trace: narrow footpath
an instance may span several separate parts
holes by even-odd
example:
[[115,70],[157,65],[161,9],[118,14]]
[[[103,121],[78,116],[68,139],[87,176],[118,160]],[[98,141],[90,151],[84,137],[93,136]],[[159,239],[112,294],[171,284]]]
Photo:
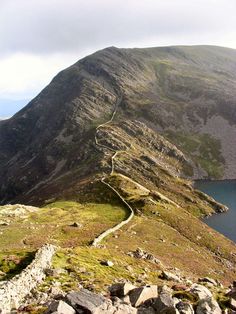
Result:
[[126,201],[117,190],[108,183],[106,182],[106,178],[110,177],[109,176],[113,175],[115,167],[115,159],[117,155],[120,151],[117,151],[105,145],[99,143],[97,136],[99,129],[112,122],[113,122],[118,107],[122,101],[122,96],[119,96],[116,102],[115,108],[112,115],[111,119],[104,123],[99,125],[96,127],[95,138],[95,142],[97,146],[107,149],[113,152],[115,152],[114,153],[111,158],[111,170],[110,174],[104,175],[101,179],[100,181],[115,193],[129,210],[130,212],[129,217],[121,222],[115,226],[106,230],[93,240],[92,245],[93,246],[98,247],[101,242],[104,238],[118,230],[122,227],[130,222],[134,215],[134,211],[133,209]]

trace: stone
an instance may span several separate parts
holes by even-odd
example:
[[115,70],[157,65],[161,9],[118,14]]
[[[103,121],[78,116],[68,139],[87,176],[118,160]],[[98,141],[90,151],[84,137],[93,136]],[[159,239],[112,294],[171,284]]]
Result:
[[114,284],[108,288],[109,291],[112,296],[123,297],[127,295],[130,291],[136,288],[135,286],[130,283],[116,283],[118,284]]
[[85,313],[95,314],[104,313],[109,313],[108,309],[113,307],[111,301],[101,295],[96,294],[91,292],[90,291],[85,289],[81,289],[80,291],[76,292],[71,292],[67,294],[65,299],[67,303],[71,305],[77,312],[79,312],[84,309]]
[[222,312],[222,311],[219,306],[215,299],[211,297],[203,299],[202,299],[198,302],[196,310],[196,314],[221,314]]
[[[124,303],[122,300],[116,297],[113,300],[113,306],[114,308],[112,314],[137,314],[137,309],[131,306],[131,304]],[[112,311],[112,308],[110,308],[110,311]]]
[[145,253],[141,248],[137,248],[135,252],[134,251],[134,256],[137,258],[141,258],[139,259],[144,258]]
[[4,221],[0,221],[0,226],[9,226],[10,224],[8,222]]
[[176,307],[180,314],[194,314],[194,312],[193,308],[191,304],[186,302],[180,301],[180,302],[176,304]]
[[160,289],[158,298],[154,301],[153,307],[156,311],[156,313],[178,313],[178,311],[175,307],[175,303],[172,297],[172,291],[169,287],[165,286],[164,286],[160,288]]
[[50,288],[49,293],[52,297],[53,295],[53,298],[57,298],[57,299],[64,296],[65,294],[64,292],[61,288],[54,286]]
[[147,285],[149,286],[145,286],[137,288],[136,288],[130,291],[129,295],[132,306],[137,307],[144,303],[145,302],[150,299],[157,298],[158,294],[158,289],[156,285]]
[[232,298],[230,298],[230,307],[232,310],[236,310],[236,300]]
[[197,296],[200,299],[204,299],[213,297],[212,296],[212,294],[209,289],[202,285],[198,284],[193,284],[190,288],[190,292]]
[[228,296],[236,300],[236,288],[234,286],[234,288],[230,290],[225,294]]
[[199,280],[200,284],[201,282],[205,283],[209,283],[213,285],[214,286],[218,286],[217,282],[213,279],[208,277],[203,277],[205,278],[199,278],[198,282]]
[[124,304],[131,304],[129,295],[125,295],[127,296],[122,297],[122,302],[123,300]]
[[74,314],[77,312],[71,306],[64,302],[65,301],[59,300],[61,301],[54,301],[49,305],[48,310],[44,313],[46,314],[50,314],[55,312],[59,314]]
[[69,226],[72,226],[70,227],[81,228],[82,226],[82,224],[78,223],[79,222],[75,222]]
[[169,281],[181,282],[181,280],[179,276],[170,272],[164,271],[162,273],[162,278],[163,278]]
[[112,261],[108,260],[106,261],[102,261],[101,264],[102,265],[110,267],[114,266],[114,263]]

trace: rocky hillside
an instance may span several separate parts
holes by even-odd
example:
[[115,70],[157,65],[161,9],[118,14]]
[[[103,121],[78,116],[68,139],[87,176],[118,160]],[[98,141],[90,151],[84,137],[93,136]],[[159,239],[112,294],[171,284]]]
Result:
[[[122,132],[126,132],[125,125],[143,123],[150,137],[162,135],[177,147],[173,157],[183,164],[175,170],[182,176],[192,178],[235,178],[236,146],[235,108],[236,52],[230,49],[207,46],[197,46],[195,47],[175,47],[140,49],[120,49],[113,47],[105,49],[85,58],[58,74],[46,88],[22,110],[11,119],[0,122],[0,183],[1,188],[0,197],[2,203],[22,201],[29,203],[55,197],[60,193],[76,194],[86,182],[92,182],[101,172],[101,164],[104,164],[104,153],[96,149],[94,142],[95,129],[100,123],[107,122],[116,108],[114,120],[120,127]],[[125,147],[139,137],[139,133],[129,131],[127,139],[123,138]],[[142,143],[143,147],[148,149],[150,139],[146,138]],[[151,167],[153,159],[148,155],[145,162]],[[163,160],[169,169],[169,160]],[[113,133],[113,138],[121,135]],[[70,190],[76,186],[76,191]]]

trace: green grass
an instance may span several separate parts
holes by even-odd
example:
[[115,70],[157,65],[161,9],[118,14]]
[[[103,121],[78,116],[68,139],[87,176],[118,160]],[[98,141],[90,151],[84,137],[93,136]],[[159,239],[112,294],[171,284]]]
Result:
[[[63,247],[73,247],[81,245],[87,245],[97,236],[108,228],[113,226],[126,218],[128,213],[126,209],[118,203],[113,205],[108,203],[101,204],[91,203],[82,204],[72,201],[60,201],[48,205],[44,208],[40,208],[37,212],[29,213],[28,218],[11,218],[10,225],[3,228],[0,237],[0,269],[8,275],[14,274],[21,270],[25,265],[24,261],[29,262],[27,256],[45,243],[51,243]],[[75,222],[82,224],[79,228],[71,226]],[[15,259],[11,257],[16,255]]]
[[[128,256],[128,255],[121,251],[113,248],[105,248],[101,249],[88,247],[76,247],[78,248],[67,250],[69,249],[60,250],[55,256],[53,260],[53,266],[57,269],[63,268],[67,270],[67,273],[57,278],[47,278],[46,288],[54,280],[60,280],[63,290],[67,291],[73,289],[78,289],[78,282],[86,288],[97,291],[106,291],[106,287],[114,283],[114,279],[119,280],[117,281],[127,280],[131,282],[136,283],[140,277],[145,274],[144,269],[148,269],[146,273],[148,274],[146,278],[147,282],[153,282],[161,270],[158,266],[152,264],[152,268],[150,268],[150,262],[140,261]],[[100,262],[110,260],[115,264],[111,267],[105,266]]]

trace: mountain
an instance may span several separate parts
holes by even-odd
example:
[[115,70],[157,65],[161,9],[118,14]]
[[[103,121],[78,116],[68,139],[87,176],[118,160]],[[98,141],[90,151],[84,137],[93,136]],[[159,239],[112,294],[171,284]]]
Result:
[[[212,276],[227,285],[235,279],[236,253],[235,244],[202,222],[201,217],[224,211],[228,209],[203,193],[194,189],[192,180],[205,178],[236,179],[235,167],[236,97],[235,87],[236,79],[236,50],[210,46],[183,46],[142,49],[120,49],[113,47],[107,48],[85,58],[58,74],[46,88],[24,108],[8,120],[0,121],[0,199],[2,204],[21,203],[26,205],[7,205],[0,207],[1,228],[0,237],[0,271],[3,278],[9,278],[32,259],[32,252],[46,243],[56,244],[59,248],[53,261],[54,268],[62,273],[56,277],[63,290],[78,289],[78,282],[84,286],[102,292],[107,285],[119,279],[138,283],[146,278],[147,283],[168,282],[161,274],[161,270],[173,270],[180,269],[184,278],[196,282],[199,277]],[[49,275],[41,292],[48,290],[55,284],[55,278]],[[224,306],[229,300],[218,290],[213,292]],[[114,267],[104,267],[104,261],[114,261]],[[39,207],[24,207],[28,204]],[[102,249],[95,246],[102,243]]]
[[[210,46],[189,46],[142,49],[121,49],[110,47],[85,58],[58,74],[46,88],[22,110],[9,120],[0,122],[0,166],[1,198],[3,203],[18,200],[29,202],[34,199],[55,197],[58,193],[73,194],[88,180],[100,173],[103,156],[94,146],[94,135],[96,126],[108,120],[116,108],[115,122],[122,128],[127,124],[139,121],[149,128],[147,135],[151,138],[157,133],[162,135],[182,151],[186,159],[182,170],[182,175],[189,178],[235,178],[236,136],[235,116],[236,96],[234,88],[236,79],[236,50]],[[146,138],[144,149],[150,139]],[[139,135],[134,133],[134,138]]]

